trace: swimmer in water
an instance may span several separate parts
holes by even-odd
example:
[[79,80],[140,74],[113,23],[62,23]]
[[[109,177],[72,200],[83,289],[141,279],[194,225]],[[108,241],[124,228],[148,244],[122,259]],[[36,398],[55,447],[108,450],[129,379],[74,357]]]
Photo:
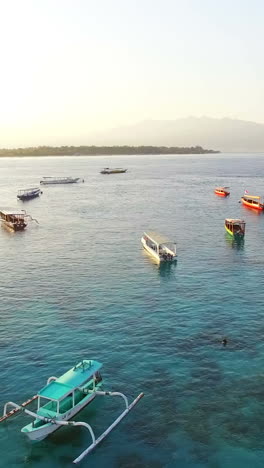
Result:
[[225,347],[227,344],[227,340],[225,337],[222,341],[223,346]]

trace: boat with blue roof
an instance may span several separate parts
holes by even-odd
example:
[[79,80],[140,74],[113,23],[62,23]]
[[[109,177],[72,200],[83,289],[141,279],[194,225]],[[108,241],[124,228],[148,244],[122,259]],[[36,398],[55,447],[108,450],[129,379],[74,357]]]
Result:
[[[4,421],[15,413],[21,411],[34,418],[33,421],[22,428],[21,432],[27,436],[31,441],[41,441],[61,427],[66,425],[77,426],[82,426],[88,430],[92,439],[92,443],[73,462],[78,463],[105,438],[108,434],[127,414],[143,396],[143,393],[139,394],[133,402],[128,405],[128,399],[123,393],[117,392],[108,392],[101,389],[103,382],[100,372],[102,365],[99,361],[84,359],[58,378],[53,376],[48,379],[46,385],[33,397],[20,405],[12,402],[5,403],[4,412],[0,422]],[[113,423],[96,439],[92,428],[88,423],[79,421],[68,421],[71,419],[84,408],[93,401],[96,396],[120,396],[125,402],[125,409]],[[36,413],[24,408],[35,400],[37,400],[37,408]],[[12,411],[7,411],[9,406],[13,407]]]
[[42,440],[48,435],[60,427],[37,417],[40,416],[47,418],[56,418],[59,420],[67,420],[71,418],[92,401],[95,397],[96,390],[99,390],[102,384],[102,379],[99,371],[102,364],[96,361],[84,360],[58,378],[54,377],[50,377],[47,382],[47,385],[38,392],[38,397],[37,402],[38,406],[36,419],[31,423],[22,428],[22,432],[32,440]]

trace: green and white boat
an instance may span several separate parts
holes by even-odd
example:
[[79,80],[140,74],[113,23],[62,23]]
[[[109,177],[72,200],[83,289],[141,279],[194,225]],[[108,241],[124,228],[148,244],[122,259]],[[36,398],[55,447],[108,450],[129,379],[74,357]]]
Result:
[[225,220],[225,228],[228,234],[235,238],[237,240],[243,239],[245,234],[245,226],[246,224],[244,220],[238,219],[234,219],[228,218],[226,219]]
[[[94,360],[83,360],[58,378],[56,377],[51,377],[47,380],[47,384],[32,398],[21,405],[11,402],[5,404],[3,417],[0,418],[0,422],[6,419],[16,412],[21,410],[35,419],[20,430],[32,441],[40,441],[64,425],[79,426],[83,426],[90,431],[92,439],[92,443],[73,463],[77,463],[105,438],[108,433],[118,424],[142,397],[142,393],[129,405],[126,396],[119,392],[106,392],[101,390],[102,382],[100,371],[102,364]],[[86,406],[93,401],[95,397],[98,396],[119,396],[123,398],[125,402],[126,408],[107,430],[100,436],[96,440],[93,430],[89,424],[85,422],[68,421]],[[32,400],[37,400],[37,408],[36,413],[25,408]],[[7,413],[8,405],[16,408]]]

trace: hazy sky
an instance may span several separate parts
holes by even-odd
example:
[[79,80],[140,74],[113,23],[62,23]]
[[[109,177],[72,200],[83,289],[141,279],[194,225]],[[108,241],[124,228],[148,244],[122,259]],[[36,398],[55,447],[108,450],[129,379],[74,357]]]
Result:
[[0,146],[22,146],[40,144],[77,144],[92,143],[87,136],[97,130],[133,123],[147,119],[172,119],[189,116],[231,117],[264,122],[264,75],[263,44],[264,0],[0,0],[0,42],[1,46],[0,101]]

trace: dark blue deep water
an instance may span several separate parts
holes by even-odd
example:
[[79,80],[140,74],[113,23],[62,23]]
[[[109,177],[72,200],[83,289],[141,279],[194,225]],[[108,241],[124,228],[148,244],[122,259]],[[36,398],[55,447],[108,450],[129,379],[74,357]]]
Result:
[[[241,206],[238,202],[245,189],[257,195],[264,194],[264,155],[222,155],[150,157],[0,158],[0,208],[25,208],[40,224],[31,224],[25,232],[15,234],[0,227],[1,279],[0,283],[1,313],[0,329],[1,405],[10,400],[21,403],[36,393],[51,375],[60,375],[84,357],[102,361],[106,389],[126,392],[131,399],[143,390],[145,396],[138,405],[97,449],[82,462],[81,466],[108,468],[249,468],[264,467],[264,279],[264,216]],[[0,425],[0,467],[56,468],[70,467],[73,459],[91,443],[87,432],[81,428],[63,428],[47,439],[32,445],[19,431],[31,418],[21,414]],[[140,239],[144,229],[156,230],[178,242],[178,265],[167,268],[157,267],[141,249]],[[99,435],[123,409],[118,400],[100,399],[74,418],[89,421]],[[24,204],[16,200],[17,189],[37,185],[41,177],[51,175],[76,175],[85,178],[84,184],[44,187],[42,197]],[[244,244],[236,245],[224,231],[225,217],[243,217],[247,224]],[[127,174],[104,176],[98,173],[103,166],[127,166]],[[229,199],[218,198],[212,191],[217,184],[232,187]],[[224,336],[229,339],[225,349],[221,343]]]

